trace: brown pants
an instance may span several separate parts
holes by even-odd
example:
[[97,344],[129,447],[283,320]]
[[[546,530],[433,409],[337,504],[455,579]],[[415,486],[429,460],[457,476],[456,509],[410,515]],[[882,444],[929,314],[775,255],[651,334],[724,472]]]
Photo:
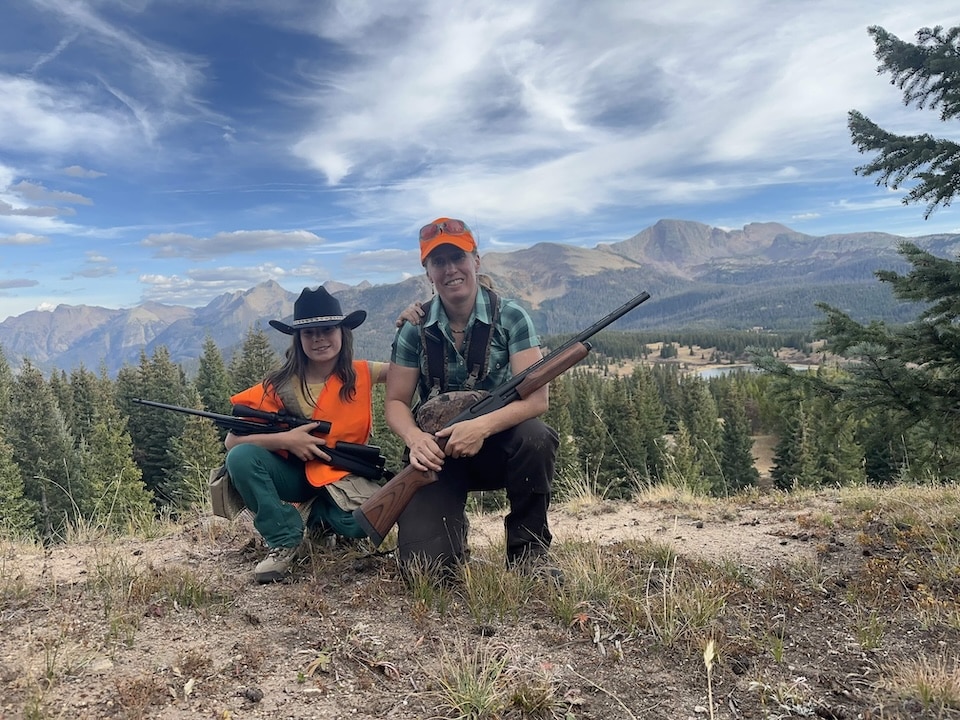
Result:
[[507,563],[512,565],[527,556],[545,553],[552,540],[547,518],[556,456],[559,440],[555,431],[537,418],[487,438],[477,456],[467,458],[446,458],[438,481],[422,487],[414,496],[398,519],[398,550],[401,564],[416,562],[431,566],[447,566],[463,561],[467,540],[467,524],[464,512],[468,491],[505,489],[511,510],[505,518]]

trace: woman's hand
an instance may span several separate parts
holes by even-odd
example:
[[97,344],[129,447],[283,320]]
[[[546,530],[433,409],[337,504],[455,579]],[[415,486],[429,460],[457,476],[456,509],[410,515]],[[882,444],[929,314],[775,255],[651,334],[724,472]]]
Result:
[[414,325],[419,325],[420,320],[425,316],[420,302],[417,301],[407,306],[399,315],[395,322],[397,328],[401,328],[404,322],[409,322]]
[[488,434],[483,423],[483,416],[476,418],[459,422],[447,427],[443,428],[436,433],[436,438],[448,438],[443,451],[452,458],[473,457],[479,452]]
[[410,464],[418,470],[423,471],[429,470],[438,471],[442,468],[444,453],[440,448],[434,436],[428,433],[420,431],[411,441],[406,443],[409,449]]

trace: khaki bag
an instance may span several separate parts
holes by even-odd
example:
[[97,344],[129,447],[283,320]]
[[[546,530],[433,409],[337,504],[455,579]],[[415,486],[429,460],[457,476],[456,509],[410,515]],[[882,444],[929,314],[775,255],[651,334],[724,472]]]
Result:
[[209,478],[209,487],[211,499],[212,511],[214,515],[231,520],[235,519],[246,507],[243,499],[232,483],[224,463],[211,470]]

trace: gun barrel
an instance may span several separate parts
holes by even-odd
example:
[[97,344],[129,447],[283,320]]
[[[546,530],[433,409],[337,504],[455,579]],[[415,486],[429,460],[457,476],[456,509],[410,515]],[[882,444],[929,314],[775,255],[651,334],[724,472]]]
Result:
[[[267,412],[241,406],[234,406],[234,412],[243,411],[235,415],[225,415],[133,397],[132,402],[146,406],[188,414],[210,419],[223,427],[246,434],[251,434],[258,431],[266,433],[283,431],[292,427],[314,422],[320,423],[311,433],[329,434],[333,425],[329,421],[309,420]],[[257,418],[268,422],[258,422],[244,418]],[[264,426],[261,431],[258,425]]]
[[332,428],[332,424],[328,421],[308,419],[283,413],[278,413],[266,411],[239,405],[233,405],[232,410],[233,416],[238,417],[252,417],[286,425],[289,427],[296,427],[315,422],[320,424],[311,432],[322,434],[329,434]]

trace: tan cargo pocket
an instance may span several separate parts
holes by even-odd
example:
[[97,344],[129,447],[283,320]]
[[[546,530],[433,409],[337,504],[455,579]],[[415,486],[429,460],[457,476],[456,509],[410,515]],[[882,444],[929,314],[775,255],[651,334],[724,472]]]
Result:
[[224,464],[211,470],[209,478],[209,487],[211,499],[212,511],[214,515],[231,520],[235,519],[246,507],[243,499],[232,483]]
[[351,512],[359,507],[380,488],[378,484],[364,477],[350,474],[336,482],[325,486],[336,505],[342,510]]

